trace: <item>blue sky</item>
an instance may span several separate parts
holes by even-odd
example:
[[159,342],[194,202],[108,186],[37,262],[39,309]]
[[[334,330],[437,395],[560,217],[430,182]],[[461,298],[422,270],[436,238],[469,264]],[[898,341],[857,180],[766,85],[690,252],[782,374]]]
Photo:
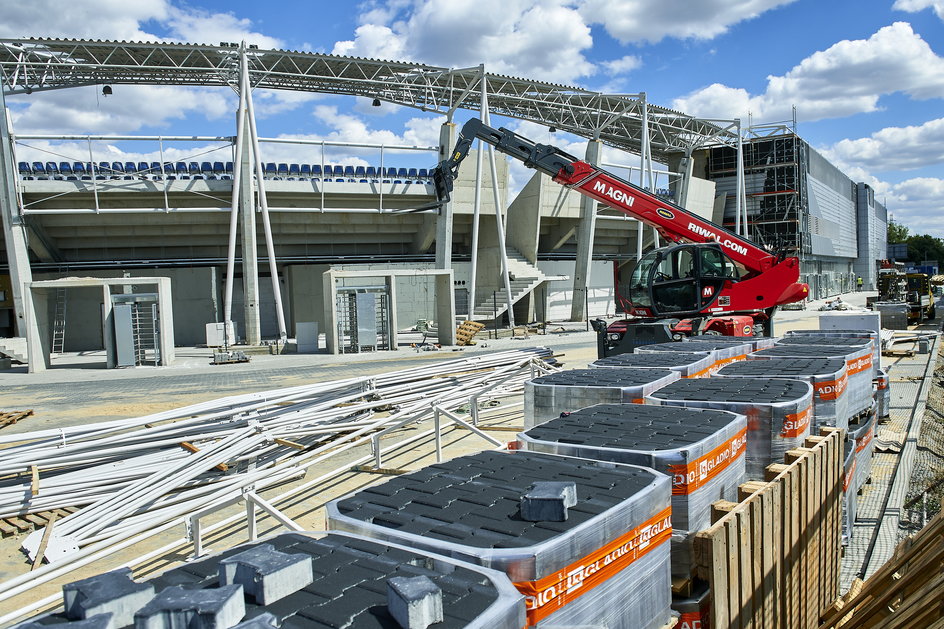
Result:
[[[150,0],[89,0],[79,3],[36,0],[6,7],[0,37],[67,37],[212,43],[244,40],[267,47],[413,61],[456,68],[484,64],[489,71],[614,92],[646,92],[650,102],[702,117],[751,119],[756,123],[787,121],[796,107],[799,134],[855,180],[872,184],[895,218],[915,232],[944,237],[944,108],[944,0],[398,0],[279,2]],[[106,100],[93,88],[36,94],[8,99],[17,133],[110,133],[232,135],[235,98],[230,90],[122,85]],[[260,135],[428,145],[437,143],[439,120],[415,110],[386,106],[373,109],[364,99],[295,93],[259,93],[256,98]],[[110,147],[116,159],[153,158],[156,148],[124,143]],[[544,142],[549,140],[543,128],[513,121],[500,122]],[[286,145],[269,145],[266,161],[282,161],[296,157]],[[552,140],[572,152],[580,151],[578,139],[558,134]],[[335,154],[330,159],[367,164],[370,156]],[[167,146],[165,157],[192,155],[195,148]],[[520,186],[529,174],[515,164],[511,174]],[[627,164],[632,159],[610,152],[609,160]],[[66,153],[79,147],[59,146]]]

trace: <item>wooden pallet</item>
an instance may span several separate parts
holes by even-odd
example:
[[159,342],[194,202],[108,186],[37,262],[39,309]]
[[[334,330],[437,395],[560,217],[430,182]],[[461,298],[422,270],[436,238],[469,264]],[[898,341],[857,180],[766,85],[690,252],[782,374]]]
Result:
[[15,424],[18,421],[34,414],[32,408],[24,411],[18,411],[0,412],[0,428]]
[[465,321],[457,328],[456,335],[456,345],[475,345],[475,343],[472,339],[478,332],[484,328],[484,324],[472,321]]
[[55,518],[63,518],[78,510],[78,507],[65,507],[63,508],[23,515],[0,518],[0,537],[8,537],[23,533],[27,533],[45,527],[55,514]]

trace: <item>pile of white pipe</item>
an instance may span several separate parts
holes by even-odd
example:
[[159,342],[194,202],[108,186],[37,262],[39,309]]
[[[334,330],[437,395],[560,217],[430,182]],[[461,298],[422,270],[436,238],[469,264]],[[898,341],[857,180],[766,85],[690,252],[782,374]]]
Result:
[[[550,370],[551,351],[540,347],[479,355],[366,378],[356,378],[229,397],[137,418],[0,437],[0,518],[65,507],[85,507],[53,524],[43,554],[48,562],[67,561],[88,546],[114,542],[189,516],[192,512],[228,502],[249,489],[258,492],[299,477],[327,451],[393,425],[404,425],[432,417],[434,407],[455,412],[469,408],[471,397],[488,389],[488,395],[498,397],[522,391],[523,383],[535,375],[526,368],[531,365],[545,373]],[[22,546],[33,559],[37,554],[45,532],[42,528],[29,535]]]

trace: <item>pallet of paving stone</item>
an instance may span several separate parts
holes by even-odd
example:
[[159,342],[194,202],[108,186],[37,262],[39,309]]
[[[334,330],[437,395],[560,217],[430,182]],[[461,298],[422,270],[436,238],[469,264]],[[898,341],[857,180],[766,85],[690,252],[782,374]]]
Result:
[[15,424],[20,420],[25,418],[34,414],[32,409],[21,411],[16,411],[0,412],[0,428]]
[[26,533],[46,527],[51,519],[63,518],[78,510],[76,507],[66,507],[53,510],[0,518],[0,537],[9,537],[22,533]]
[[473,339],[476,334],[484,328],[484,324],[472,321],[465,321],[457,328],[456,335],[456,345],[462,346],[465,345],[475,345]]

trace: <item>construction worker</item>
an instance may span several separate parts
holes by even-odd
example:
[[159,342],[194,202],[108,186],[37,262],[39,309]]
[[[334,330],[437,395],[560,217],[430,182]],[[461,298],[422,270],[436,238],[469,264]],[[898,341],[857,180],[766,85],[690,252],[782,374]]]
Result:
[[856,285],[857,283],[857,292],[861,292],[863,284],[863,279],[861,276],[857,276]]

